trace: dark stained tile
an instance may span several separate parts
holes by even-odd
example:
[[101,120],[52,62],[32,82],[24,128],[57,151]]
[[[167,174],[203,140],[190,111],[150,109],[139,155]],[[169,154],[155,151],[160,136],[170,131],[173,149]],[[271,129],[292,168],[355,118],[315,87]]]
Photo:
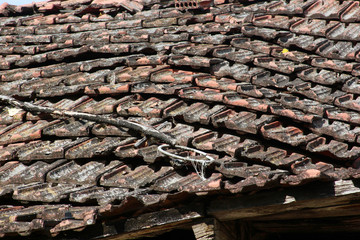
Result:
[[288,33],[288,31],[287,31],[276,30],[271,28],[266,28],[258,27],[248,25],[246,26],[241,27],[241,28],[242,33],[246,36],[255,37],[261,37],[266,40],[272,40],[282,36]]
[[101,124],[96,124],[92,127],[91,131],[94,135],[103,137],[110,136],[128,137],[131,136],[128,132],[129,129],[125,128],[119,128],[115,126],[106,124],[99,123]]
[[17,122],[22,122],[25,116],[26,112],[20,109],[11,107],[6,107],[2,109],[0,115],[0,124],[11,124]]
[[269,170],[271,171],[267,171],[259,173],[258,175],[250,176],[236,183],[233,183],[229,181],[225,181],[224,188],[228,190],[232,193],[246,192],[257,191],[261,189],[265,189],[277,187],[280,185],[280,182],[283,177],[284,176],[288,174],[288,172],[284,170]]
[[64,184],[42,183],[37,183],[39,184],[26,185],[18,188],[14,190],[13,198],[17,200],[27,201],[50,202],[58,202],[64,199],[68,198],[69,193],[84,189],[88,187],[87,185],[82,185],[77,186],[72,184]]
[[100,180],[100,185],[105,186],[111,186],[129,188],[133,189],[137,189],[153,182],[157,179],[173,171],[173,167],[162,167],[159,169],[154,169],[146,165],[139,166],[132,170],[127,165],[123,165],[119,167],[102,176]]
[[339,19],[342,12],[344,10],[353,2],[349,1],[345,1],[341,3],[337,1],[333,0],[331,0],[327,2],[326,3],[325,5],[323,1],[317,1],[304,11],[306,17],[311,18],[334,19]]
[[276,48],[271,51],[271,55],[275,57],[280,58],[287,59],[295,62],[299,62],[302,63],[307,61],[311,59],[312,57],[312,56],[306,53],[299,51],[290,51],[287,49]]
[[139,19],[135,19],[137,20],[129,20],[125,21],[123,20],[110,22],[106,24],[106,28],[109,29],[116,29],[129,28],[140,27],[141,25],[141,20]]
[[64,158],[66,150],[88,139],[86,138],[80,138],[73,141],[71,139],[61,140],[55,140],[54,142],[46,141],[35,142],[32,144],[27,144],[19,149],[18,148],[17,155],[18,159],[21,161],[31,160],[32,161],[37,160],[60,159]]
[[265,171],[269,171],[272,169],[271,168],[267,166],[257,165],[253,165],[249,166],[247,163],[243,162],[233,161],[235,162],[223,162],[220,166],[216,167],[216,170],[222,173],[225,177],[230,178],[235,177],[246,178],[260,173]]
[[181,89],[190,87],[193,85],[189,84],[184,84],[172,83],[166,84],[147,82],[137,82],[139,83],[134,83],[131,88],[131,92],[134,93],[144,93],[153,94],[168,95],[170,96],[176,94],[177,91]]
[[343,121],[347,122],[352,123],[358,124],[360,121],[360,114],[357,112],[349,111],[345,111],[339,108],[334,107],[327,110],[326,111],[326,115],[328,119]]
[[236,91],[236,90],[240,83],[237,83],[235,80],[226,78],[221,78],[219,81],[215,76],[207,75],[203,75],[205,76],[200,76],[195,78],[195,82],[197,86],[201,87],[205,87],[217,89],[224,91]]
[[347,80],[351,78],[351,75],[345,74],[341,74],[331,71],[323,69],[317,68],[309,68],[298,73],[297,76],[306,81],[310,81],[321,84],[326,85],[342,84]]
[[255,58],[254,63],[255,65],[273,70],[281,72],[281,73],[290,74],[294,72],[300,71],[309,67],[308,65],[303,64],[299,63],[295,63],[291,61],[279,59],[268,57],[258,57],[260,58]]
[[313,60],[312,58],[311,65],[313,66],[323,68],[329,68],[337,71],[346,72],[352,72],[355,67],[358,66],[358,63],[353,62],[349,62],[341,60],[324,58],[314,58]]
[[358,97],[357,96],[354,100],[354,95],[352,94],[347,94],[335,99],[335,105],[339,106],[340,107],[351,109],[357,111],[359,111],[360,107],[360,98]]
[[295,46],[308,51],[313,51],[317,49],[320,46],[328,40],[326,38],[310,36],[308,35],[297,35],[293,33],[289,33],[282,36],[278,38],[277,43],[282,46],[284,47],[288,47]]
[[279,101],[282,105],[288,108],[295,108],[303,111],[307,113],[312,113],[321,116],[325,113],[326,110],[332,107],[331,105],[328,105],[320,103],[320,102],[308,99],[301,99],[298,97],[290,95],[282,95]]
[[266,27],[274,28],[279,29],[284,29],[289,30],[291,24],[298,20],[297,18],[288,19],[290,18],[286,16],[276,15],[261,15],[263,16],[258,16],[253,18],[252,22],[255,26]]
[[97,201],[99,205],[103,205],[108,204],[116,200],[120,200],[124,199],[129,191],[128,189],[124,188],[111,188],[108,190],[106,190],[102,187],[93,187],[91,188],[71,193],[69,199],[70,201],[75,202],[81,203],[92,202],[90,201],[95,200]]
[[346,160],[352,160],[357,158],[360,154],[360,148],[356,146],[355,146],[350,149],[349,145],[343,142],[335,141],[337,140],[332,140],[328,143],[326,143],[326,138],[324,137],[320,137],[312,141],[307,144],[306,149],[307,150],[311,152],[316,152],[321,153],[328,156],[329,152],[334,157]]
[[266,6],[266,13],[277,14],[294,15],[299,14],[303,14],[306,9],[317,0],[308,1],[300,0],[295,0],[293,1],[288,2],[280,1],[276,1],[272,2]]
[[335,99],[336,98],[345,95],[345,93],[341,91],[337,90],[334,92],[331,87],[327,87],[320,85],[316,85],[313,87],[311,87],[311,83],[305,82],[299,79],[298,79],[294,81],[289,85],[289,91],[293,93],[297,93],[307,97],[308,98],[327,104],[332,104]]
[[52,183],[57,183],[61,184],[61,183],[81,185],[92,184],[92,185],[96,184],[97,180],[101,175],[110,170],[116,167],[122,163],[119,161],[115,160],[110,162],[106,165],[104,163],[93,161],[88,162],[83,165],[79,165],[73,161],[65,163],[50,171],[46,176],[46,181]]
[[225,122],[225,126],[229,129],[236,130],[242,132],[250,133],[255,134],[260,130],[261,126],[268,123],[273,122],[276,118],[275,116],[267,115],[262,115],[258,118],[256,113],[248,112],[242,111],[244,112],[239,112],[227,120]]
[[185,44],[176,46],[172,48],[172,53],[180,55],[189,55],[204,56],[211,52],[215,47],[214,45],[208,44],[196,44],[190,43],[192,44]]
[[244,64],[236,63],[230,66],[230,64],[227,60],[222,62],[211,66],[211,73],[216,76],[219,77],[223,77],[230,76],[236,80],[240,81],[249,82],[250,82],[253,77],[265,71],[265,69],[256,67],[250,67]]
[[64,137],[81,137],[88,136],[89,134],[89,128],[95,123],[81,120],[64,120],[47,127],[44,128],[42,132],[43,135],[51,136]]
[[143,56],[137,55],[139,56],[129,56],[126,60],[127,65],[131,67],[135,66],[152,65],[156,66],[157,65],[164,65],[168,57],[163,55],[155,55]]
[[224,96],[224,103],[234,106],[244,107],[245,108],[263,112],[267,112],[270,104],[272,103],[269,100],[265,99],[259,99],[243,97],[241,95],[237,94],[231,94]]
[[208,44],[222,44],[229,38],[225,35],[221,34],[200,34],[191,37],[191,42],[197,43]]
[[220,90],[208,89],[210,88],[206,89],[203,90],[197,87],[191,87],[187,88],[184,88],[179,91],[178,94],[181,98],[195,100],[209,101],[218,102],[222,102],[223,98],[226,93],[222,92],[218,91]]
[[343,60],[353,60],[356,58],[356,54],[360,48],[360,45],[358,44],[355,45],[350,42],[348,42],[340,41],[336,42],[329,40],[322,45],[317,49],[316,53],[324,57]]
[[210,66],[220,62],[221,60],[215,58],[211,58],[195,56],[191,57],[183,55],[174,55],[169,58],[168,62],[170,65],[181,66],[199,67],[210,67]]
[[296,120],[303,122],[311,123],[315,120],[319,118],[320,118],[320,116],[311,114],[307,114],[299,110],[293,109],[289,109],[285,107],[280,104],[273,104],[275,105],[271,105],[270,108],[271,113],[275,114],[276,115],[288,117],[288,118]]
[[146,28],[152,27],[150,28],[157,27],[164,27],[174,25],[178,24],[177,23],[177,18],[159,18],[161,19],[151,20],[145,20],[142,22],[142,26]]
[[178,101],[177,99],[173,98],[167,100],[162,101],[155,97],[152,97],[144,101],[132,101],[132,102],[125,105],[126,104],[120,104],[117,109],[117,113],[120,115],[125,116],[133,116],[154,117],[161,117],[162,111],[164,109],[168,107]]
[[86,86],[84,92],[85,94],[90,95],[115,95],[123,93],[128,93],[130,90],[130,84],[128,83],[120,83],[118,84],[108,84],[100,85]]
[[332,21],[328,22],[326,20],[314,19],[298,19],[300,20],[291,25],[290,30],[292,32],[298,34],[302,34],[325,37],[326,34],[337,25],[340,24],[336,21]]
[[217,151],[220,152],[224,152],[228,154],[233,157],[234,156],[238,145],[240,141],[240,137],[228,134],[224,134],[221,138],[216,139],[213,144],[213,148]]
[[178,70],[172,69],[165,69],[157,71],[156,71],[150,74],[150,81],[156,83],[191,83],[193,79],[193,75],[196,75],[196,73],[189,71]]
[[327,32],[326,37],[333,40],[339,40],[356,41],[358,40],[360,36],[358,33],[360,29],[360,25],[357,23],[351,23],[349,24],[341,23],[337,25],[329,31]]
[[40,139],[42,135],[42,129],[43,129],[58,122],[59,121],[46,122],[48,121],[41,120],[34,123],[33,123],[29,121],[22,124],[10,130],[5,132],[0,135],[0,144],[8,144],[18,142]]
[[65,158],[69,159],[88,158],[93,158],[97,157],[110,155],[113,149],[114,150],[119,144],[121,139],[117,137],[107,137],[102,140],[98,138],[92,138],[77,145],[73,147],[66,151],[65,156]]
[[341,13],[340,18],[341,22],[358,22],[359,20],[359,15],[360,11],[359,2],[354,1]]
[[317,137],[317,135],[312,133],[308,134],[304,134],[303,130],[293,126],[284,127],[281,122],[277,121],[265,125],[261,127],[261,132],[265,138],[276,140],[285,143],[289,144],[293,146],[298,146],[306,143],[312,140]]
[[72,74],[80,71],[79,66],[80,68],[80,63],[69,63],[67,64],[63,63],[59,63],[61,64],[47,66],[41,69],[41,77],[50,77],[66,75]]
[[183,115],[185,121],[191,123],[195,122],[199,122],[202,124],[209,124],[211,119],[211,116],[225,110],[226,108],[225,106],[221,105],[216,105],[212,108],[208,105],[204,103],[199,102],[195,103],[194,103],[188,107],[186,111]]
[[351,78],[348,80],[343,84],[342,91],[356,94],[360,94],[360,83],[359,78]]
[[318,120],[313,122],[310,128],[312,131],[318,134],[322,134],[334,137],[335,139],[350,142],[355,142],[360,131],[359,127],[353,127],[349,124],[338,121],[333,121],[331,122],[327,119],[320,119]]
[[192,145],[198,149],[203,150],[212,150],[214,149],[213,145],[215,141],[219,138],[218,135],[218,133],[214,131],[213,131],[206,133],[197,137],[193,139],[192,144]]
[[1,71],[0,73],[2,82],[7,82],[19,80],[26,80],[34,78],[40,77],[41,73],[41,69],[37,68],[32,69],[20,68],[21,69],[16,69],[7,71],[5,72]]
[[15,159],[16,155],[18,149],[24,145],[24,143],[19,143],[15,144],[10,144],[5,147],[1,146],[0,151],[0,161],[7,161]]
[[93,99],[88,99],[87,101],[83,102],[72,109],[76,111],[94,114],[106,114],[113,113],[116,107],[121,101],[122,100],[117,100],[113,98],[109,97],[99,101],[97,101]]
[[251,82],[256,85],[258,86],[269,87],[284,88],[288,85],[289,81],[290,80],[288,76],[276,73],[274,74],[268,71],[264,71],[264,72],[258,74],[253,77]]
[[178,189],[180,191],[184,191],[192,193],[204,192],[208,192],[217,191],[222,189],[222,174],[217,173],[213,173],[210,177],[205,180],[204,180],[197,176],[197,179],[194,175],[194,178],[190,181],[185,181],[185,183],[182,182],[182,183]]
[[40,161],[38,161],[28,166],[16,161],[8,162],[3,165],[1,169],[0,181],[2,185],[21,184],[25,184],[41,182],[45,182],[45,177],[48,172],[54,168],[64,163],[66,160],[59,160],[52,163],[47,163]]

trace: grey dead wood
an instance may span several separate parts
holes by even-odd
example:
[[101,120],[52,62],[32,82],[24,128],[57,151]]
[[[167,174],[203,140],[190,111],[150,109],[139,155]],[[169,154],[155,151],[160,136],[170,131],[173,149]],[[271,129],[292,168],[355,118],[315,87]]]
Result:
[[63,117],[71,118],[82,119],[91,121],[99,123],[104,123],[112,125],[118,127],[125,127],[130,129],[141,133],[147,136],[153,137],[159,140],[172,146],[174,146],[177,140],[170,136],[163,133],[151,127],[146,126],[141,124],[129,121],[122,119],[117,119],[104,116],[97,115],[85,113],[64,110],[48,107],[39,106],[28,102],[23,102],[11,97],[3,95],[0,95],[0,101],[8,105],[28,111],[32,113],[44,113],[56,115],[60,118],[65,118]]

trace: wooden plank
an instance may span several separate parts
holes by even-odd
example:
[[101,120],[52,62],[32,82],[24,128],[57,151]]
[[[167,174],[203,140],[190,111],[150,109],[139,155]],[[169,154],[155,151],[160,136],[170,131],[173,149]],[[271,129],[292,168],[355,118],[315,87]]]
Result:
[[246,218],[250,221],[263,220],[278,220],[295,219],[318,218],[336,217],[347,216],[358,216],[360,213],[360,204],[354,204],[337,205],[335,206],[315,208],[303,209],[291,211],[275,214],[264,216],[257,217],[253,218]]
[[333,232],[360,232],[360,217],[359,216],[355,217],[349,217],[318,219],[310,219],[294,220],[272,221],[262,221],[252,222],[252,226],[255,230],[270,233],[293,233],[297,232],[302,233],[311,233],[322,232],[326,233]]
[[231,197],[220,197],[210,202],[207,212],[210,216],[213,216],[221,221],[226,221],[238,219],[244,219],[281,213],[308,208],[317,208],[348,204],[356,200],[360,200],[360,180],[341,180],[333,182],[316,182],[316,184],[312,184],[275,191],[271,190],[250,195]]
[[236,229],[234,224],[226,223],[222,223],[215,219],[205,219],[205,220],[194,225],[192,227],[195,237],[198,240],[232,240],[237,239]]

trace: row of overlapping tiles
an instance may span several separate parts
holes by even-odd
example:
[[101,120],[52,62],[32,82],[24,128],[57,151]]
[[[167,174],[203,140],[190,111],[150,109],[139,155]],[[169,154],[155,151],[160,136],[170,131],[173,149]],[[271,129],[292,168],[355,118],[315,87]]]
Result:
[[[277,14],[278,12],[272,10],[272,2],[269,7],[262,9],[254,3],[255,9],[249,7],[243,7],[235,5],[226,5],[220,8],[215,8],[211,13],[196,15],[181,12],[173,9],[151,10],[138,13],[134,15],[128,14],[119,14],[114,20],[104,17],[98,20],[90,15],[82,18],[75,16],[64,15],[62,19],[59,15],[42,16],[18,19],[6,24],[15,26],[1,27],[1,42],[6,43],[1,50],[2,54],[12,54],[4,62],[2,67],[8,69],[13,64],[20,66],[26,66],[31,60],[20,60],[21,56],[16,54],[34,54],[58,49],[86,44],[97,44],[127,42],[144,42],[183,41],[191,38],[186,32],[192,35],[207,34],[219,32],[225,33],[240,27],[245,23],[252,23],[257,26],[287,30],[279,32],[283,35],[289,33],[310,35],[319,37],[316,41],[322,41],[323,45],[318,49],[318,53],[332,58],[352,60],[358,58],[354,53],[358,52],[359,47],[348,42],[339,41],[337,40],[357,41],[358,23],[345,24],[334,20],[330,22],[326,19],[340,19],[340,13],[345,14],[351,13],[351,10],[359,8],[357,1],[351,4],[345,2],[337,8],[333,6],[326,10],[332,11],[329,16],[318,14],[319,7],[328,8],[329,3],[340,3],[336,1],[326,1],[326,6],[321,6],[321,1],[315,1],[314,7],[305,2],[302,7],[308,6],[311,11],[305,11],[308,18],[303,18],[290,16],[266,15],[254,17],[251,11]],[[46,54],[38,54],[37,58],[33,58],[33,62],[39,62],[41,58],[46,58]],[[60,52],[56,51],[48,55],[49,59],[60,60],[55,57]],[[269,37],[275,30],[267,29]],[[247,25],[244,30],[254,29]],[[37,44],[28,46],[20,46],[23,44]],[[313,18],[325,18],[323,19],[311,19]],[[293,15],[294,11],[288,14]],[[281,8],[279,4],[275,6]],[[26,26],[16,26],[21,24]],[[95,21],[89,23],[86,21]],[[345,18],[355,20],[351,18]]]
[[[177,113],[172,113],[173,116],[180,116],[188,114],[190,105],[170,97],[176,95],[185,100],[192,101],[204,101],[240,107],[247,109],[286,117],[310,124],[310,128],[316,133],[329,135],[335,138],[350,142],[357,142],[358,129],[343,121],[355,124],[359,123],[359,114],[358,99],[353,99],[353,95],[338,91],[332,94],[332,89],[320,86],[311,88],[310,84],[299,79],[291,80],[286,75],[276,74],[270,77],[270,73],[261,68],[253,68],[258,74],[254,76],[246,65],[238,64],[236,70],[236,79],[249,79],[244,82],[238,82],[234,79],[222,78],[218,80],[214,77],[219,74],[214,71],[215,76],[203,73],[171,69],[167,65],[122,68],[112,71],[102,70],[89,74],[76,73],[70,75],[50,78],[46,81],[42,80],[29,81],[21,86],[25,93],[37,91],[41,97],[43,93],[45,97],[56,91],[62,95],[69,93],[61,85],[53,88],[52,84],[59,85],[59,82],[67,81],[73,86],[78,86],[89,96],[133,93],[162,95],[170,99],[163,102],[154,97],[142,102],[138,95],[134,97],[114,98],[108,97],[98,101],[87,96],[74,100],[66,99],[56,102],[52,102],[48,100],[40,100],[34,103],[56,108],[98,114],[112,114],[117,106],[118,115],[129,116],[166,117],[170,115],[161,115],[166,108],[173,109],[179,109]],[[2,124],[14,124],[3,128],[3,144],[17,142],[22,137],[15,135],[18,140],[7,140],[8,131],[12,128],[17,127],[15,123],[25,120],[32,121],[52,117],[47,115],[36,116],[14,108],[8,107],[3,109],[0,120]],[[297,74],[304,79],[310,79],[314,69],[305,69]],[[279,92],[286,88],[292,92],[314,99],[301,99],[290,94]],[[231,118],[235,113],[228,110],[218,116]],[[121,108],[133,100],[132,106],[127,109]],[[336,79],[347,79],[346,75],[333,76]],[[323,74],[332,76],[330,71],[322,70]],[[191,57],[187,57],[186,61],[195,63],[195,58],[191,62]],[[13,90],[3,86],[3,91]],[[209,114],[207,106],[203,114]],[[269,86],[278,88],[279,90],[270,89]],[[258,130],[250,130],[255,134]],[[218,68],[218,63],[212,67]],[[355,81],[350,77],[350,83]],[[253,118],[258,118],[253,112]],[[247,127],[243,131],[250,131]],[[330,123],[328,119],[335,120]],[[217,126],[216,121],[212,124]],[[346,108],[346,111],[339,108]],[[317,78],[322,78],[321,74]]]

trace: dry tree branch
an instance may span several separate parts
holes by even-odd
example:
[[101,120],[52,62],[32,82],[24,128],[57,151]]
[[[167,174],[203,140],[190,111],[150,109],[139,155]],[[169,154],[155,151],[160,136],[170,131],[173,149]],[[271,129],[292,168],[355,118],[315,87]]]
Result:
[[147,136],[153,137],[159,140],[172,146],[175,146],[176,140],[170,136],[163,133],[151,127],[125,120],[112,118],[98,115],[84,113],[64,110],[47,107],[40,106],[27,102],[23,102],[11,97],[3,95],[0,95],[0,101],[5,103],[24,110],[30,112],[38,112],[52,114],[57,115],[61,117],[70,117],[87,120],[99,123],[104,123],[112,125],[118,127],[125,127],[130,129],[141,133]]

